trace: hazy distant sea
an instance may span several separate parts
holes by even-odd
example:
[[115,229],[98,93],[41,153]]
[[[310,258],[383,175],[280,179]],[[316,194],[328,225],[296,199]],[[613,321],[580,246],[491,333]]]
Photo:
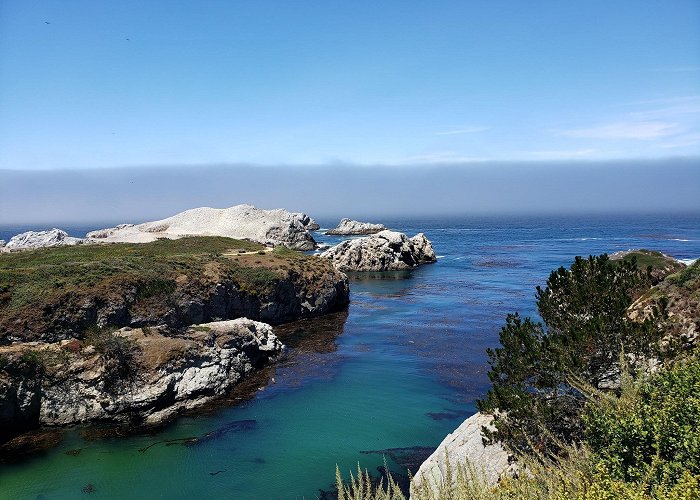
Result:
[[[474,411],[474,401],[488,389],[485,348],[496,346],[500,327],[507,312],[534,314],[534,286],[544,283],[551,269],[570,264],[574,256],[641,248],[657,249],[682,260],[700,257],[700,214],[677,216],[647,216],[439,218],[420,220],[381,220],[388,226],[409,233],[424,232],[434,245],[439,261],[407,273],[352,278],[349,312],[304,330],[290,343],[290,358],[275,370],[275,383],[261,387],[253,400],[205,415],[178,419],[159,434],[103,441],[84,441],[79,428],[67,430],[63,444],[46,455],[18,465],[0,467],[0,497],[61,499],[82,496],[81,488],[89,483],[95,486],[95,498],[183,498],[200,497],[249,499],[272,498],[315,498],[319,489],[329,489],[337,463],[344,472],[361,464],[372,471],[383,462],[383,453],[395,471],[407,455],[394,449],[434,447],[466,417]],[[108,223],[66,228],[72,235],[81,236],[88,230],[112,225]],[[195,446],[184,446],[170,439],[209,435]],[[30,228],[0,228],[0,240]],[[319,234],[316,239],[332,244],[342,239]],[[320,221],[324,227],[333,227],[337,221]],[[70,449],[81,449],[79,454],[66,455]]]

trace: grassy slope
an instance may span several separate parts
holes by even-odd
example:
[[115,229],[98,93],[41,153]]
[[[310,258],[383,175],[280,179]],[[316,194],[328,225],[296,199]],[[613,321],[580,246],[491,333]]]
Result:
[[28,318],[53,305],[64,303],[69,297],[72,304],[79,304],[81,300],[96,297],[106,301],[113,296],[123,294],[126,287],[136,287],[138,300],[144,302],[170,294],[176,290],[185,291],[225,279],[233,280],[242,289],[254,294],[259,293],[292,273],[308,284],[332,271],[329,263],[282,248],[265,252],[263,246],[250,242],[221,237],[191,237],[175,240],[162,240],[145,244],[124,244],[84,245],[0,254],[0,327],[20,318]]

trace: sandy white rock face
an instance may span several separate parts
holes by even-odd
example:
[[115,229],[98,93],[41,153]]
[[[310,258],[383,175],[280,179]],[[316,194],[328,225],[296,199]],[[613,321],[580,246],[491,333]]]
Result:
[[405,270],[411,269],[423,263],[435,262],[436,258],[431,242],[421,233],[411,238],[402,233],[386,230],[373,235],[343,242],[323,252],[319,257],[330,259],[339,271],[382,271]]
[[71,237],[64,231],[60,229],[54,228],[47,231],[30,231],[19,234],[13,237],[4,246],[5,249],[12,250],[17,250],[32,249],[46,247],[63,246],[80,244],[85,241],[80,238]]
[[457,464],[464,464],[468,461],[478,474],[483,474],[483,478],[490,484],[495,484],[501,476],[512,468],[510,456],[500,444],[483,446],[481,431],[482,427],[492,428],[493,418],[489,415],[477,413],[467,419],[452,433],[447,436],[440,444],[434,453],[422,464],[411,482],[411,492],[413,497],[415,492],[420,492],[424,487],[437,494],[438,487],[445,479],[447,460],[449,458],[452,474],[456,478]]
[[94,242],[123,242],[140,243],[154,241],[160,238],[168,238],[173,239],[185,236],[222,236],[239,239],[247,239],[264,244],[284,245],[297,250],[312,250],[316,243],[307,230],[316,223],[305,214],[289,212],[283,209],[266,210],[257,208],[251,205],[238,205],[229,208],[221,209],[205,207],[191,209],[161,220],[137,224],[123,224],[115,227],[93,231],[87,234],[87,238]]
[[377,224],[352,220],[347,218],[343,218],[336,228],[326,231],[326,234],[331,235],[363,235],[374,234],[387,229],[383,224]]

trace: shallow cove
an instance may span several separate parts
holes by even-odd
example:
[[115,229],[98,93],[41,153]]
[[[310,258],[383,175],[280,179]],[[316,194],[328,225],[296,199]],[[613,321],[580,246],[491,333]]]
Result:
[[[292,354],[287,361],[265,375],[275,379],[247,401],[176,420],[157,434],[88,441],[80,436],[81,429],[68,429],[63,443],[44,455],[18,464],[0,466],[0,498],[57,499],[81,497],[87,484],[94,486],[90,498],[189,498],[196,495],[214,498],[258,499],[265,498],[315,498],[319,489],[330,489],[337,463],[345,473],[359,462],[372,471],[383,462],[381,453],[361,453],[395,448],[434,447],[474,410],[473,401],[487,389],[485,348],[497,345],[498,332],[506,313],[517,310],[527,315],[534,312],[534,286],[545,282],[550,269],[571,263],[573,256],[645,247],[686,259],[700,256],[700,216],[599,217],[585,217],[436,219],[417,221],[383,221],[388,227],[412,234],[421,231],[433,242],[439,261],[410,272],[351,276],[351,303],[346,317],[324,318],[305,324],[290,325],[285,333]],[[343,239],[317,233],[318,240],[332,244]],[[334,227],[337,221],[322,221],[324,227]],[[72,234],[80,235],[81,228],[68,228]]]

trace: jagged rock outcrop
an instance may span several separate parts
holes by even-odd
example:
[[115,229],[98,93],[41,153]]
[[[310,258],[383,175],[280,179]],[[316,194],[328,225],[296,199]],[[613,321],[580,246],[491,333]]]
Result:
[[292,213],[282,209],[266,210],[257,208],[251,205],[238,205],[229,208],[221,209],[205,207],[191,209],[161,220],[139,224],[123,224],[115,227],[93,231],[87,234],[88,241],[97,242],[122,242],[141,243],[154,241],[160,238],[176,239],[185,236],[223,236],[238,239],[246,239],[264,244],[278,245],[283,244],[292,249],[299,250],[312,250],[317,245],[308,231],[316,223],[304,213]]
[[424,263],[436,262],[436,257],[431,243],[422,232],[411,238],[402,233],[386,230],[373,235],[343,242],[321,253],[319,257],[331,260],[339,271],[382,271],[405,270],[413,268]]
[[0,249],[4,248],[6,245],[6,241],[1,239],[0,240]]
[[175,333],[163,327],[138,329],[125,328],[113,333],[103,332],[95,339],[62,341],[57,343],[26,343],[0,347],[0,443],[15,434],[42,425],[62,425],[92,421],[152,424],[164,422],[183,410],[194,408],[224,394],[248,374],[266,364],[280,354],[283,346],[274,334],[270,325],[243,318],[197,325]]
[[75,245],[84,243],[84,239],[69,236],[64,230],[54,228],[46,231],[28,231],[14,236],[4,245],[0,245],[6,250],[20,250],[60,246]]
[[307,214],[299,212],[295,212],[291,214],[297,217],[299,221],[302,225],[305,228],[309,231],[314,231],[320,229],[320,225],[312,218],[307,215]]
[[482,427],[493,428],[493,416],[477,413],[467,419],[452,433],[443,440],[435,451],[421,466],[411,482],[411,490],[412,496],[425,490],[430,492],[437,493],[439,485],[443,484],[446,479],[447,460],[449,459],[453,480],[456,479],[458,464],[466,467],[467,461],[476,473],[490,484],[495,484],[502,475],[511,471],[514,467],[512,459],[508,452],[499,444],[484,446],[481,431]]
[[331,235],[365,235],[374,234],[387,229],[384,225],[358,221],[346,218],[343,218],[336,228],[326,231],[326,234]]
[[664,342],[689,350],[700,344],[700,261],[696,261],[690,265],[682,268],[679,272],[669,275],[659,284],[637,299],[628,309],[628,315],[633,320],[642,321],[652,316],[654,311],[665,310],[666,318],[662,320],[660,327],[664,333]]

